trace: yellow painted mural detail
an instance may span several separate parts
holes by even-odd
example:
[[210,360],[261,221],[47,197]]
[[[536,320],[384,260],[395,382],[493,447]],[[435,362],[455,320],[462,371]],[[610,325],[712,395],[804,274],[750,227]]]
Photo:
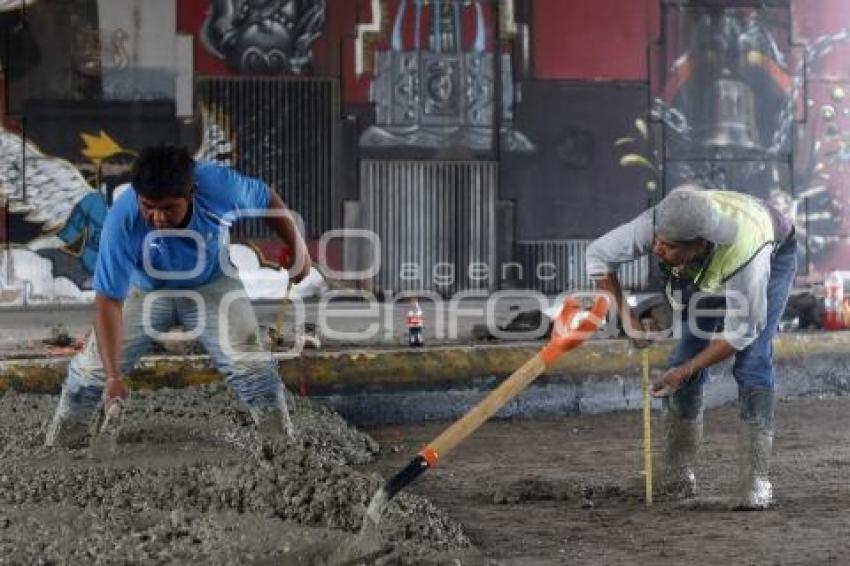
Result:
[[82,150],[82,154],[96,165],[98,165],[104,159],[118,153],[127,153],[134,154],[136,153],[122,147],[104,131],[102,130],[96,135],[83,132],[80,135],[86,147]]

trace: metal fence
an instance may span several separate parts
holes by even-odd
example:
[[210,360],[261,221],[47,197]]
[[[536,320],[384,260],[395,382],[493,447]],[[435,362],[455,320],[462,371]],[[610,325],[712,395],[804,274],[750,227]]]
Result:
[[[274,185],[289,207],[300,214],[304,220],[307,237],[314,238],[338,224],[341,214],[341,204],[334,200],[334,154],[339,92],[338,80],[330,78],[205,77],[198,79],[197,91],[200,100],[206,107],[213,121],[232,132],[235,154],[233,162],[236,169]],[[271,235],[260,219],[244,222],[235,233],[239,236],[249,238],[264,238]]]

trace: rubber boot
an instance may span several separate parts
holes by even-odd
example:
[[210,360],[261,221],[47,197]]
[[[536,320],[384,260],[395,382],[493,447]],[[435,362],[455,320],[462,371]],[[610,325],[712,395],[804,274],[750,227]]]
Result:
[[47,427],[45,437],[45,446],[52,447],[77,448],[83,446],[93,432],[95,414],[97,409],[97,405],[90,405],[72,404],[67,394],[63,391],[53,415]]
[[688,499],[696,496],[696,482],[695,471],[698,452],[702,437],[703,425],[702,390],[698,385],[682,388],[664,400],[663,424],[664,452],[661,488],[661,494],[672,499]]
[[741,389],[739,393],[740,417],[738,432],[738,491],[734,508],[741,510],[764,510],[773,504],[773,493],[769,472],[773,438],[774,394],[772,389],[761,388]]
[[284,387],[281,386],[276,396],[276,400],[274,404],[263,406],[252,406],[249,410],[252,418],[256,426],[257,432],[261,438],[272,438],[286,436],[291,440],[295,440],[296,436],[295,428],[289,413],[286,400],[286,393]]

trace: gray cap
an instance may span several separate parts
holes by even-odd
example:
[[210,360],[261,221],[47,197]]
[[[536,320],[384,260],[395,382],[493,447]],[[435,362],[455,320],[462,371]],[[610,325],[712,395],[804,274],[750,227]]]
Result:
[[718,244],[732,244],[737,234],[737,225],[733,219],[723,214],[718,205],[708,197],[705,191],[694,185],[685,185],[676,188],[655,207],[655,231],[661,238],[673,242],[689,241],[699,238]]

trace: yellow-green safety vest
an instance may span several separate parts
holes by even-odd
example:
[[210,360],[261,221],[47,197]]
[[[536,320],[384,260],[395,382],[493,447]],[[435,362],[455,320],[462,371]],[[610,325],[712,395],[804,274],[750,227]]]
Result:
[[730,244],[715,244],[705,268],[695,273],[686,274],[699,290],[707,292],[716,292],[721,290],[728,279],[749,263],[765,245],[775,243],[774,224],[769,211],[756,198],[740,193],[728,191],[710,190],[706,192],[711,200],[719,206],[722,214],[733,219],[737,226],[736,239]]

